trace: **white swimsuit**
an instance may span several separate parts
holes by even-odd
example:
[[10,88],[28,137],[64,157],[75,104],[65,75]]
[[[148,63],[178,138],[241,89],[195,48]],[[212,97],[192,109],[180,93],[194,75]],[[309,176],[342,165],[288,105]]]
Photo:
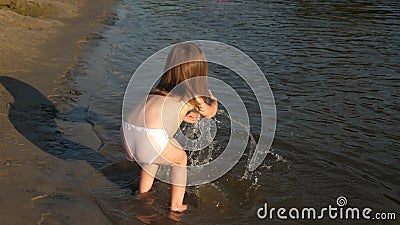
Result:
[[134,160],[146,164],[152,164],[157,157],[160,156],[168,143],[169,139],[167,132],[161,128],[148,128],[142,127],[127,123],[128,122],[123,122],[123,135],[121,135],[123,139],[124,147],[128,160]]

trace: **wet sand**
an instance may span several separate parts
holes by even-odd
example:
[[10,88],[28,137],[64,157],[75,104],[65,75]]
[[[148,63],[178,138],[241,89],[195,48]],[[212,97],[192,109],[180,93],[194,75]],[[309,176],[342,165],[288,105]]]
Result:
[[[0,224],[107,224],[108,220],[97,205],[91,193],[97,182],[109,182],[86,162],[78,160],[66,160],[61,157],[55,157],[52,146],[46,144],[55,134],[62,133],[62,128],[58,127],[56,115],[58,109],[53,97],[58,95],[60,88],[59,82],[65,74],[78,60],[79,45],[93,31],[100,28],[99,24],[103,21],[112,6],[111,1],[46,0],[36,1],[0,0],[0,154]],[[95,134],[89,127],[82,127],[86,132],[81,137],[94,146],[101,144]]]

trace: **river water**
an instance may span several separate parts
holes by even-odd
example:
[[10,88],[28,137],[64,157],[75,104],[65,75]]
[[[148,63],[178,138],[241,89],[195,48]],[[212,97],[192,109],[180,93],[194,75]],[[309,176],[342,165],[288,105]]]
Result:
[[[330,220],[326,215],[324,220],[280,220],[276,216],[262,220],[257,217],[257,210],[266,203],[272,208],[313,207],[318,210],[329,205],[338,207],[336,201],[339,196],[347,197],[347,206],[361,208],[370,207],[375,212],[396,212],[399,218],[400,206],[400,128],[400,3],[395,1],[262,1],[166,1],[160,3],[153,1],[140,2],[123,0],[116,3],[115,13],[107,22],[103,31],[92,34],[82,48],[79,64],[70,71],[72,79],[67,84],[69,89],[79,90],[79,97],[73,96],[69,104],[72,109],[65,119],[90,124],[101,141],[95,151],[99,152],[104,163],[96,168],[113,184],[96,187],[93,195],[95,200],[106,216],[115,224],[231,224],[300,223],[341,224],[343,220]],[[188,188],[186,202],[192,206],[189,212],[180,215],[168,213],[169,194],[168,185],[156,180],[153,192],[142,196],[135,196],[138,180],[139,166],[126,160],[121,147],[119,133],[123,95],[134,70],[148,57],[157,51],[172,44],[189,40],[210,40],[219,41],[236,47],[251,57],[265,74],[274,94],[277,111],[277,128],[271,151],[261,166],[245,179],[243,175],[245,170],[246,156],[226,175],[211,183]],[[253,95],[249,94],[248,87],[228,71],[210,66],[210,76],[217,77],[225,73],[224,79],[244,98],[251,120],[251,133],[257,140],[260,130],[260,114]],[[229,123],[221,113],[216,118],[219,130],[229,129]],[[215,140],[217,146],[226,144],[228,137],[222,132]],[[370,221],[347,220],[353,223],[374,223]],[[384,224],[398,221],[378,221]]]

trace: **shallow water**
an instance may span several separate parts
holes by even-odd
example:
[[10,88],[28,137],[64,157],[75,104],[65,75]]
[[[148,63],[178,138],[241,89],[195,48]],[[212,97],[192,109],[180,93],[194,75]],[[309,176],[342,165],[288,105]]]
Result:
[[[352,207],[369,207],[378,212],[400,212],[400,181],[398,177],[400,166],[400,133],[398,127],[400,120],[400,68],[400,3],[393,1],[356,1],[326,2],[302,1],[289,3],[285,1],[212,1],[184,2],[167,1],[160,3],[149,1],[141,3],[123,0],[118,2],[115,14],[116,21],[105,25],[105,30],[98,34],[93,34],[83,46],[80,63],[70,71],[73,81],[67,81],[67,88],[81,91],[80,95],[67,102],[64,110],[69,112],[64,120],[77,121],[91,124],[101,141],[97,151],[110,161],[97,168],[113,185],[98,186],[93,194],[97,203],[110,220],[117,224],[264,224],[272,221],[258,219],[256,215],[257,209],[267,203],[272,207],[314,207],[318,209],[330,204],[335,206],[338,196],[345,196]],[[242,179],[247,161],[247,155],[225,176],[209,184],[188,188],[186,200],[192,207],[191,212],[180,215],[168,213],[168,185],[156,181],[153,192],[140,196],[134,196],[138,179],[138,166],[125,160],[119,137],[122,101],[124,91],[133,72],[148,56],[173,43],[195,39],[215,40],[235,46],[245,52],[256,62],[267,77],[275,97],[277,110],[277,128],[272,150],[262,165],[246,179]],[[210,76],[219,77],[233,86],[245,101],[251,120],[251,133],[258,139],[260,114],[254,98],[236,75],[223,69],[210,66]],[[227,119],[217,115],[219,133],[215,146],[226,146],[229,126]],[[299,223],[313,223],[307,220],[297,221],[291,220],[286,222]],[[328,219],[324,223],[342,222]],[[275,217],[274,222],[285,223]]]

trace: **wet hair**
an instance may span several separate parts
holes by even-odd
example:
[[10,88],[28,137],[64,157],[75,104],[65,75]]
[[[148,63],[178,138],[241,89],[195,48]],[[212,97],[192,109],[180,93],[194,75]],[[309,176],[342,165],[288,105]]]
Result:
[[175,44],[170,51],[166,61],[164,72],[155,88],[149,93],[151,94],[167,96],[178,97],[192,105],[197,109],[199,109],[199,103],[195,99],[195,97],[201,97],[205,100],[205,96],[208,89],[207,81],[208,71],[208,64],[205,55],[199,47],[193,43],[187,42]]

